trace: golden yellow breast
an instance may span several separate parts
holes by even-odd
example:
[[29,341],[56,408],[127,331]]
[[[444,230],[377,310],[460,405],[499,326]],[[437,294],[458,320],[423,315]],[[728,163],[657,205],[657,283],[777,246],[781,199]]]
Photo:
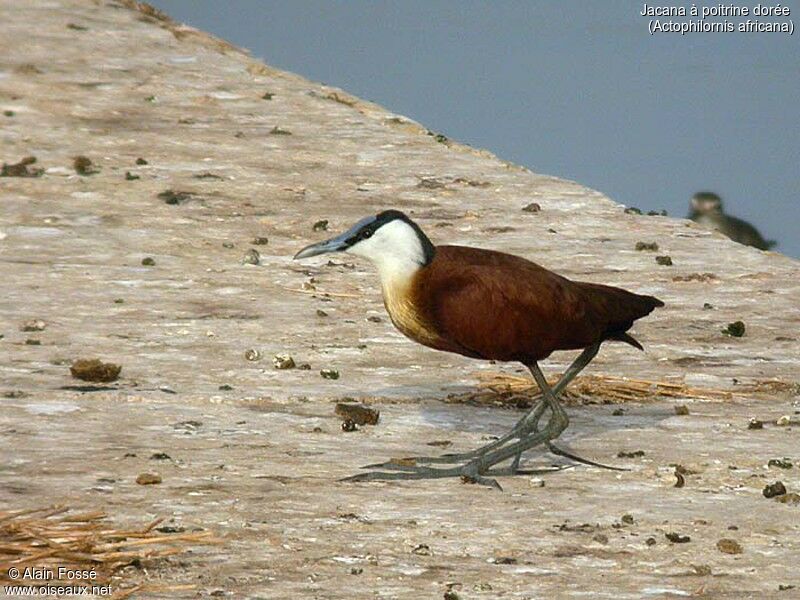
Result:
[[411,282],[388,282],[383,285],[383,296],[386,309],[394,325],[406,336],[420,343],[428,345],[435,345],[439,337],[416,309],[412,291]]

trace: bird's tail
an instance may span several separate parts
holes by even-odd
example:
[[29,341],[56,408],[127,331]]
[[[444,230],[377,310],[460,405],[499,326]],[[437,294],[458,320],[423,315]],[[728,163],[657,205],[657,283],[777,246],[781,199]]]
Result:
[[618,332],[608,336],[606,339],[611,340],[621,341],[626,343],[644,352],[643,346],[632,336],[625,332]]

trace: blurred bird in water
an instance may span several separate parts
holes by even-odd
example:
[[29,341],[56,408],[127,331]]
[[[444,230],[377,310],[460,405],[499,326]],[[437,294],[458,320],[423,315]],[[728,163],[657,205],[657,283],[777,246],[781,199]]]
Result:
[[727,215],[723,211],[721,198],[715,192],[697,192],[691,199],[688,218],[702,225],[719,231],[734,241],[744,245],[752,246],[762,250],[767,250],[776,245],[775,241],[765,240],[755,227],[743,220]]
[[[348,478],[355,481],[461,477],[469,481],[500,487],[492,476],[517,474],[521,453],[542,443],[555,452],[593,464],[557,449],[551,443],[567,428],[569,420],[557,398],[574,377],[593,359],[604,341],[622,341],[642,350],[640,343],[627,333],[635,321],[664,304],[655,297],[635,294],[616,287],[569,280],[525,259],[501,252],[451,245],[434,246],[420,227],[402,212],[390,210],[362,219],[342,235],[305,247],[294,256],[295,260],[340,250],[369,259],[379,271],[385,307],[394,325],[409,338],[434,349],[456,353],[476,359],[519,362],[528,367],[544,398],[504,436],[472,452],[434,457],[416,457],[369,466],[387,471],[372,471]],[[583,350],[553,388],[547,383],[538,363],[556,350]],[[547,409],[553,414],[541,432],[537,424]],[[507,468],[495,467],[510,459]],[[431,467],[436,463],[453,466]]]

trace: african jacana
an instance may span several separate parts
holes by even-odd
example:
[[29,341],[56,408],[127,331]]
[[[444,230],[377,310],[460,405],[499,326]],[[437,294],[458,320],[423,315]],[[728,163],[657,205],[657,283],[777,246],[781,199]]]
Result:
[[769,250],[778,243],[772,240],[766,240],[756,228],[748,222],[725,213],[720,196],[712,192],[697,192],[690,201],[690,212],[686,217],[704,226],[718,231],[734,241],[746,245],[762,250]]
[[[500,487],[495,480],[483,475],[516,474],[521,453],[537,444],[549,444],[568,427],[568,418],[557,396],[594,357],[605,340],[619,340],[641,349],[641,345],[627,333],[633,323],[664,303],[654,297],[635,294],[622,289],[599,284],[571,281],[523,258],[504,253],[462,246],[435,246],[416,223],[400,211],[390,210],[363,219],[340,236],[305,247],[294,256],[295,260],[340,250],[371,260],[379,270],[385,307],[394,325],[409,338],[429,347],[478,359],[520,362],[529,369],[545,400],[528,412],[506,436],[472,452],[432,458],[421,457],[376,465],[394,470],[390,472],[368,472],[349,479],[354,480],[417,479],[461,476],[467,480]],[[537,363],[556,350],[584,349],[555,386],[551,389]],[[538,421],[547,407],[553,414],[545,428],[538,431]],[[452,463],[461,461],[465,463],[448,468],[417,466],[421,463]],[[489,469],[511,458],[511,466],[505,469]]]

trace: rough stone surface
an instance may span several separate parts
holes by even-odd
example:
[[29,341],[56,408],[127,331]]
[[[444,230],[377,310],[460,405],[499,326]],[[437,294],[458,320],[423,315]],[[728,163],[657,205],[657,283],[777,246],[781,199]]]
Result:
[[[714,403],[691,402],[690,415],[676,416],[672,403],[631,404],[620,418],[604,406],[572,407],[567,440],[574,449],[599,460],[625,462],[633,471],[618,474],[582,466],[532,482],[529,477],[503,478],[504,494],[452,480],[396,484],[347,484],[336,481],[365,463],[415,453],[441,452],[427,443],[450,439],[449,451],[470,448],[513,423],[518,412],[444,404],[437,400],[475,386],[478,371],[516,371],[517,367],[484,364],[418,347],[393,330],[383,312],[376,275],[368,265],[341,255],[293,263],[294,251],[329,234],[312,226],[327,219],[329,233],[388,206],[409,211],[437,242],[461,243],[516,252],[573,278],[619,285],[660,297],[668,304],[634,329],[646,353],[615,343],[604,348],[590,371],[720,388],[767,379],[795,382],[800,361],[800,262],[738,245],[684,220],[633,215],[595,190],[504,163],[492,155],[428,135],[424,127],[339,91],[266,66],[221,40],[116,2],[0,2],[0,162],[11,164],[35,155],[41,177],[0,177],[0,449],[0,507],[23,508],[58,503],[106,509],[121,523],[166,516],[183,526],[209,528],[226,543],[148,568],[153,580],[197,584],[195,589],[168,597],[204,597],[220,590],[234,598],[441,598],[449,588],[466,598],[610,597],[773,597],[781,585],[800,585],[799,507],[763,498],[762,487],[779,476],[791,493],[800,488],[798,471],[766,468],[771,457],[799,459],[797,426],[773,427],[776,418],[799,410],[791,393]],[[119,382],[77,389],[68,365],[87,355],[124,366]],[[345,396],[355,397],[381,410],[379,425],[344,434],[333,406]],[[135,484],[155,451],[174,457],[158,466],[163,482],[153,487]],[[286,352],[307,369],[276,370],[269,360],[247,361],[243,353],[252,347],[268,358]],[[635,245],[654,242],[674,263],[664,267]],[[720,538],[736,539],[747,551],[734,557],[715,550]],[[242,264],[242,257],[260,236],[260,265]],[[743,338],[726,337],[721,329],[739,319],[747,325]],[[76,155],[90,158],[95,173],[81,176],[73,169]],[[674,463],[697,470],[675,489]],[[573,358],[556,355],[545,366],[553,375]],[[48,323],[43,332],[20,331],[33,318]],[[621,451],[644,450],[643,458],[616,459]],[[687,544],[671,544],[668,532],[691,536]],[[763,430],[747,430],[751,416],[768,423]],[[340,372],[337,380],[321,378],[323,368]],[[534,464],[559,460],[533,452]],[[541,211],[523,212],[534,201]]]

